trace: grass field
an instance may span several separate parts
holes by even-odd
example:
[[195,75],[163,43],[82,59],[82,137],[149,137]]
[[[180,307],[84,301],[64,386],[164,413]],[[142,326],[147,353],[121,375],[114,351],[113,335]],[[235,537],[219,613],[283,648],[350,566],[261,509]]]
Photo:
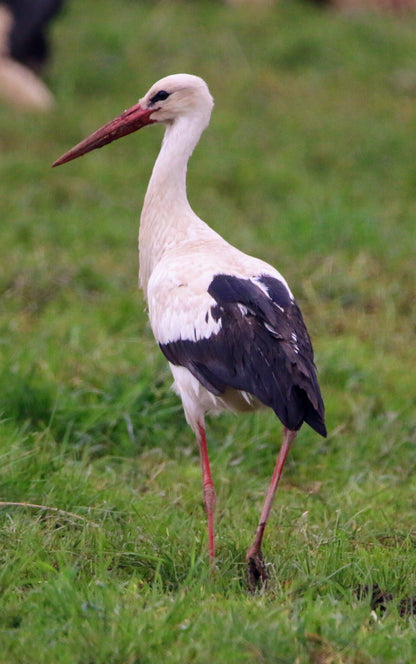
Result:
[[[0,501],[0,663],[85,664],[227,663],[314,664],[414,663],[416,631],[412,600],[416,593],[416,349],[415,268],[416,242],[416,15],[345,15],[288,2],[264,9],[230,8],[219,2],[118,2],[73,1],[53,27],[54,57],[47,81],[56,94],[56,110],[46,115],[16,114],[6,107],[0,107],[1,293],[0,328]],[[133,104],[160,77],[183,70],[205,77],[216,100],[212,121],[189,165],[189,196],[195,211],[230,241],[276,265],[290,282],[312,335],[327,414],[329,436],[325,441],[304,426],[287,464],[263,545],[272,578],[267,589],[253,597],[246,591],[244,551],[251,542],[280,441],[281,425],[270,412],[211,420],[208,433],[212,468],[218,493],[217,529],[218,571],[214,580],[209,577],[205,515],[202,510],[198,452],[175,395],[166,363],[154,343],[137,283],[137,232],[140,207],[162,134],[160,128],[149,129],[53,171],[52,161],[101,124]],[[381,605],[372,600],[372,586],[389,595]]]

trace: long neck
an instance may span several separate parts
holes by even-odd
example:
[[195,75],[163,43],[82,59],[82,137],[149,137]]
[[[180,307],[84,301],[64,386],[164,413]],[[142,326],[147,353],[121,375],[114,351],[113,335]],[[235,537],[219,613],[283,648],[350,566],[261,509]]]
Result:
[[167,249],[186,238],[193,223],[198,223],[198,218],[194,214],[187,199],[186,184],[187,163],[201,135],[203,128],[197,118],[193,121],[190,117],[178,119],[166,128],[162,146],[154,167],[145,198],[141,216],[139,238],[140,283],[146,295],[147,284],[154,267],[161,258]]

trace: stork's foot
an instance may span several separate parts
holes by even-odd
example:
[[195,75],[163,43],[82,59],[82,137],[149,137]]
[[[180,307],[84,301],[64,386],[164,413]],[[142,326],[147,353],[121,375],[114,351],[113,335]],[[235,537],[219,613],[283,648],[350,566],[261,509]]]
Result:
[[253,593],[262,588],[267,584],[268,576],[265,563],[264,562],[261,550],[253,551],[248,551],[246,558],[248,565],[246,573],[249,590],[252,594]]

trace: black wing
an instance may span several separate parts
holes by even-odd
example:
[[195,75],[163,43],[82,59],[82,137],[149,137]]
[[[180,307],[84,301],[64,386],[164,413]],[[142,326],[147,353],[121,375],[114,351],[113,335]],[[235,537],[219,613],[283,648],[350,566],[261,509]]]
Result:
[[221,274],[215,276],[207,291],[216,302],[208,313],[222,324],[219,332],[209,337],[196,340],[178,340],[160,345],[162,352],[172,364],[184,366],[212,393],[219,395],[229,387],[248,392],[264,404],[272,408],[285,426],[291,430],[298,430],[304,421],[325,437],[324,406],[317,379],[311,342],[299,308],[284,284],[276,278],[265,274],[254,279],[243,279],[233,276]]

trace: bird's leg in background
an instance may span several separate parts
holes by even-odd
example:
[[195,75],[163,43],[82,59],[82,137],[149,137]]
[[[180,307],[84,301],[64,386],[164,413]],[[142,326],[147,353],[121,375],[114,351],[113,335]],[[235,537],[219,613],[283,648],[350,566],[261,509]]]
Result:
[[207,447],[205,431],[204,427],[199,423],[198,428],[199,432],[198,441],[200,449],[200,454],[202,473],[203,495],[204,505],[208,520],[209,557],[211,569],[213,570],[215,565],[215,552],[214,529],[214,515],[216,503],[216,494],[211,475]]
[[297,435],[297,431],[293,431],[284,427],[283,432],[283,441],[276,463],[260,518],[255,538],[253,543],[247,552],[246,557],[248,568],[247,574],[249,586],[252,591],[261,583],[266,581],[268,577],[261,550],[261,546],[264,532],[276,491],[283,469],[290,448]]

